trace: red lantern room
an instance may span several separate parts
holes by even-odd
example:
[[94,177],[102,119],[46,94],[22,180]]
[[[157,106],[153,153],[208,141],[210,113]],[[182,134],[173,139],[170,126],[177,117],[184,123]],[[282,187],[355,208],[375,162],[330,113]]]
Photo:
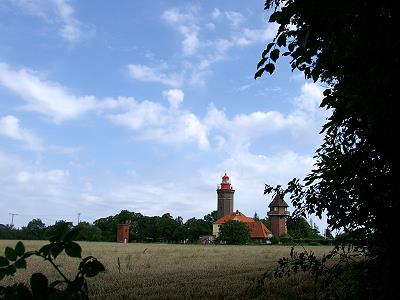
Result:
[[226,189],[230,190],[231,189],[231,185],[229,176],[225,173],[223,177],[222,176],[222,181],[219,188],[224,190]]

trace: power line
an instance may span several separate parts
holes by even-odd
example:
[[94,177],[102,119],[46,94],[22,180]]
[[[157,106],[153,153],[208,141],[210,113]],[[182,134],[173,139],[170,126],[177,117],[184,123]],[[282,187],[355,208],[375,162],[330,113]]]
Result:
[[11,214],[11,226],[13,227],[14,226],[13,222],[14,218],[14,216],[19,215],[15,213],[9,213],[10,216]]

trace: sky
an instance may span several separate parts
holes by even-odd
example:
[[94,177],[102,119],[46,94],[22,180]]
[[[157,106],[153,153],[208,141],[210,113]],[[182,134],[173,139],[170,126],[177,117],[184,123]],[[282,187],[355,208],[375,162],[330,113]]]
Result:
[[[216,209],[217,201],[216,187],[226,171],[235,190],[234,207],[250,217],[256,212],[261,219],[266,216],[271,195],[263,195],[264,184],[284,185],[295,177],[304,178],[313,167],[315,151],[323,139],[319,133],[328,115],[320,106],[323,88],[320,84],[306,81],[301,73],[292,72],[287,58],[280,60],[273,75],[254,80],[257,64],[267,43],[273,39],[277,29],[276,25],[267,23],[268,13],[263,10],[263,1],[155,1],[0,0],[0,223],[23,227],[34,218],[39,218],[48,226],[61,219],[76,223],[78,219],[91,222],[99,218],[117,214],[124,209],[152,216],[167,213],[187,219],[193,217],[200,218]],[[322,231],[327,222],[313,219]]]

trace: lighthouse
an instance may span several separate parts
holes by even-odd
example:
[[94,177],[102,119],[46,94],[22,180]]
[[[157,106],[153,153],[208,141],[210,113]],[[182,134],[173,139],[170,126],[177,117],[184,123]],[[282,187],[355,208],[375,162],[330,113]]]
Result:
[[222,182],[218,185],[217,192],[217,198],[218,196],[217,205],[217,213],[218,219],[230,214],[233,213],[233,199],[235,190],[232,188],[229,176],[225,173],[223,177],[222,178]]

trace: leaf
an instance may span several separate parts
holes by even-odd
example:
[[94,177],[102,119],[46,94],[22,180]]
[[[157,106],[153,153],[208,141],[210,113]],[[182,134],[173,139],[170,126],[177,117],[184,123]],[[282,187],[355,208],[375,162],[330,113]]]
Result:
[[259,62],[257,65],[257,69],[258,69],[267,61],[267,57],[263,57]]
[[25,252],[25,248],[23,243],[20,241],[16,244],[15,249],[15,251],[18,256],[22,256]]
[[17,258],[17,254],[14,249],[10,248],[11,247],[6,247],[5,250],[5,257],[10,261],[15,261]]
[[331,95],[332,90],[328,88],[329,89],[325,89],[323,92],[323,95],[326,97],[330,95]]
[[281,20],[282,13],[281,11],[277,11],[273,13],[272,13],[270,17],[268,22],[272,23],[273,22],[277,22],[279,23],[280,18]]
[[2,256],[0,256],[0,267],[4,267],[9,265],[9,263],[8,259]]
[[265,70],[265,68],[262,68],[258,70],[255,74],[254,79],[257,79],[258,77],[262,77],[261,76]]
[[65,246],[63,242],[56,242],[58,243],[54,243],[50,246],[52,246],[50,250],[51,255],[55,258],[64,250]]
[[26,269],[27,265],[26,260],[24,259],[20,259],[16,261],[14,265],[15,265],[16,268],[23,269],[21,268]]
[[271,60],[272,59],[275,63],[279,57],[280,51],[279,49],[273,49],[275,50],[271,51],[270,56]]
[[78,244],[74,242],[70,242],[65,245],[65,251],[68,256],[72,257],[76,257],[81,258],[81,254],[82,250],[79,244]]
[[81,228],[76,227],[74,228],[67,233],[63,239],[64,242],[70,242],[76,239],[79,233],[80,229]]
[[97,275],[100,272],[106,271],[104,265],[95,258],[92,257],[92,258],[82,265],[82,272],[85,276],[89,277],[93,277]]
[[9,265],[6,269],[5,267],[6,275],[14,275],[16,271],[16,267],[13,265]]
[[4,278],[6,274],[6,270],[4,268],[0,268],[0,281]]
[[43,254],[44,256],[48,256],[52,247],[52,244],[47,244],[40,248],[39,253]]
[[73,291],[80,291],[82,288],[85,282],[85,281],[84,277],[80,276],[81,277],[76,277],[73,281],[69,283],[67,289]]
[[57,280],[55,281],[51,283],[50,283],[49,287],[53,288],[60,284],[64,284],[66,282],[63,280]]
[[270,73],[271,74],[274,72],[275,68],[274,64],[272,63],[268,63],[270,64],[265,65],[264,69]]
[[34,299],[47,299],[48,297],[48,280],[46,276],[41,273],[33,273],[30,279],[30,283]]
[[266,48],[263,52],[262,55],[262,57],[265,57],[271,49],[275,44],[276,43],[272,42],[268,44]]
[[286,46],[286,35],[283,33],[281,33],[278,38],[277,41],[277,45],[280,46]]

